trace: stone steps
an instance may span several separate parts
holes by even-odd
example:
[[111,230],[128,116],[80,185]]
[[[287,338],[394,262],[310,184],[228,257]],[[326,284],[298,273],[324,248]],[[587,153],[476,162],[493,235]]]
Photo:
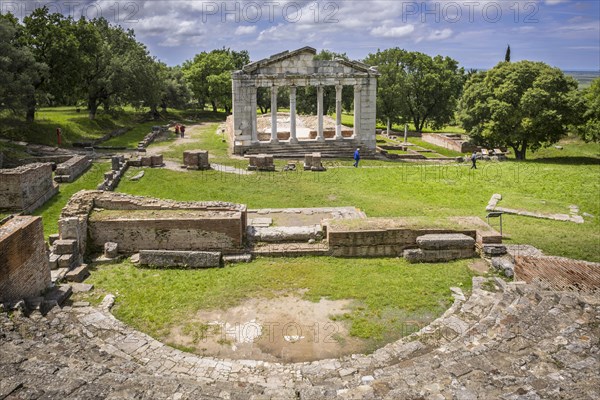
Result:
[[[342,141],[310,142],[300,142],[297,144],[292,144],[284,142],[277,144],[262,144],[258,147],[250,148],[245,151],[245,155],[264,154],[271,154],[278,158],[301,158],[307,153],[320,152],[322,157],[329,158],[352,158],[355,149],[361,145],[353,140],[346,140]],[[371,157],[375,154],[364,147],[361,151],[361,157]]]

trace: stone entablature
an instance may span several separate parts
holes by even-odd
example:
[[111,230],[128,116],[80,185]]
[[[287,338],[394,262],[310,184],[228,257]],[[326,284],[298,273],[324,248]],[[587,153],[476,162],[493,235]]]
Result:
[[[286,87],[290,88],[290,133],[286,141],[293,144],[299,141],[322,143],[326,142],[323,120],[323,95],[325,86],[336,86],[336,121],[335,136],[327,142],[336,147],[336,142],[351,140],[364,149],[365,153],[374,152],[376,147],[375,137],[377,78],[379,74],[376,69],[360,62],[338,59],[331,61],[315,60],[316,50],[308,46],[291,52],[287,51],[247,65],[232,74],[233,106],[233,127],[232,131],[233,151],[238,154],[243,154],[247,149],[267,144],[271,145],[279,143],[277,124],[277,96],[279,88]],[[315,139],[301,139],[297,138],[296,119],[296,99],[297,87],[313,86],[317,88],[317,109],[318,125]],[[270,140],[261,142],[261,138],[257,129],[257,91],[259,87],[271,88],[271,133]],[[351,139],[342,134],[342,90],[344,85],[354,86],[354,131]]]

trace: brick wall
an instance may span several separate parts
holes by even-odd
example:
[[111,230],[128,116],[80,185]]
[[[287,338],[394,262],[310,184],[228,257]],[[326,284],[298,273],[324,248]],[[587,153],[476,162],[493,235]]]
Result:
[[52,168],[51,164],[34,163],[11,169],[4,169],[0,170],[0,209],[15,210],[23,210],[27,212],[31,212],[42,205],[59,191],[52,179]]
[[24,298],[37,296],[50,285],[50,271],[43,233],[42,217],[17,216],[4,223],[0,228],[0,302],[14,301]]

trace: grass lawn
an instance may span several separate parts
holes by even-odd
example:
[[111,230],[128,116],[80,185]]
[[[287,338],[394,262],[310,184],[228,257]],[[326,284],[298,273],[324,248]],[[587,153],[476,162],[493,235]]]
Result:
[[[144,177],[140,182],[122,181],[117,190],[132,194],[189,201],[204,200],[220,200],[246,204],[252,208],[351,206],[361,208],[370,216],[448,216],[473,215],[485,217],[485,207],[492,194],[501,193],[505,199],[500,204],[505,207],[545,212],[568,212],[568,205],[575,204],[584,212],[594,215],[586,218],[586,224],[543,220],[507,215],[504,219],[504,232],[511,236],[507,243],[528,243],[540,248],[549,254],[600,261],[600,204],[597,197],[600,192],[600,159],[597,154],[597,146],[568,140],[562,143],[563,151],[553,148],[531,154],[528,162],[481,162],[477,170],[470,170],[468,164],[419,164],[364,160],[360,169],[349,168],[351,161],[335,162],[324,174],[307,171],[263,173],[244,176],[213,171],[200,171],[188,173],[157,169],[147,169]],[[196,133],[201,137],[201,148],[206,148],[221,162],[226,161],[226,145],[215,132],[216,126],[210,125]],[[582,154],[571,163],[563,163],[563,154]],[[178,149],[165,156],[179,159],[182,149]],[[230,159],[231,163],[245,169],[246,162]]]
[[271,298],[308,288],[303,297],[308,300],[317,302],[323,297],[331,300],[354,299],[352,310],[338,319],[349,322],[351,335],[371,340],[372,350],[409,332],[401,332],[407,326],[401,323],[406,319],[429,321],[446,309],[452,302],[449,286],[460,286],[466,291],[470,290],[473,273],[468,267],[469,261],[464,260],[445,264],[411,265],[401,259],[343,259],[324,257],[306,257],[285,259],[260,258],[249,264],[239,264],[223,269],[191,270],[159,270],[138,268],[127,262],[114,265],[103,265],[94,270],[87,282],[101,289],[94,292],[87,299],[98,302],[106,292],[118,293],[116,306],[113,310],[117,317],[136,328],[158,338],[164,338],[174,324],[183,325],[201,309],[225,309],[239,304],[246,299],[260,297]]
[[46,238],[50,235],[58,232],[58,221],[62,209],[66,204],[72,195],[81,190],[88,189],[96,189],[97,185],[102,182],[104,173],[111,169],[111,165],[107,161],[100,163],[93,163],[88,171],[74,182],[70,183],[61,183],[59,189],[59,193],[41,207],[34,212],[34,215],[41,215],[43,220],[44,230],[44,234]]

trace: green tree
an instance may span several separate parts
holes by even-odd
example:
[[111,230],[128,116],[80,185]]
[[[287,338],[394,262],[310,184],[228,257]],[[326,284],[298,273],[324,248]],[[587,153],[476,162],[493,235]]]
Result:
[[31,51],[20,40],[22,33],[21,29],[16,18],[10,14],[0,15],[0,111],[9,110],[16,114],[29,110],[32,105],[32,99],[35,99],[35,86],[46,72],[45,66],[37,62]]
[[227,110],[231,110],[231,72],[238,69],[249,63],[249,56],[247,51],[236,52],[229,49],[224,48],[207,52],[203,52],[196,55],[193,60],[184,62],[183,67],[184,75],[189,83],[190,87],[200,106],[203,107],[206,102],[210,102],[212,107],[213,111],[217,111],[219,105]]
[[572,123],[575,117],[572,99],[577,87],[575,80],[565,76],[560,69],[551,67],[541,62],[522,61],[514,63],[501,62],[491,70],[473,75],[466,84],[460,103],[459,118],[466,131],[478,143],[490,146],[509,146],[513,149],[518,160],[525,160],[528,148],[533,151],[556,142],[567,133],[567,126]]
[[506,62],[510,62],[511,60],[511,50],[510,45],[508,45],[505,55],[505,60]]
[[80,67],[78,63],[78,42],[76,34],[74,21],[70,18],[65,18],[62,14],[56,13],[51,14],[46,7],[37,8],[28,16],[23,19],[23,30],[22,41],[32,52],[37,62],[46,66],[45,70],[34,83],[35,92],[28,101],[26,117],[28,121],[33,121],[35,114],[36,106],[39,101],[49,104],[72,97],[75,92]]
[[[377,66],[381,74],[378,97],[378,104],[383,108],[379,113],[379,117],[384,123],[388,120],[404,122],[412,121],[417,131],[421,132],[427,124],[435,129],[440,128],[452,120],[463,82],[464,69],[458,67],[458,62],[448,57],[437,56],[433,57],[417,52],[410,52],[397,48],[380,51],[369,55],[365,61],[369,65]],[[391,85],[391,90],[383,85]]]
[[576,96],[583,102],[583,111],[582,116],[576,129],[576,131],[582,138],[586,142],[600,142],[600,78],[596,78],[592,83],[591,86],[583,91],[581,96]]
[[183,108],[187,105],[191,98],[192,94],[186,81],[182,70],[180,66],[172,67],[168,67],[163,63],[159,63],[161,79],[164,83],[163,89],[161,95],[161,107],[164,113],[166,112],[168,107],[175,108]]

